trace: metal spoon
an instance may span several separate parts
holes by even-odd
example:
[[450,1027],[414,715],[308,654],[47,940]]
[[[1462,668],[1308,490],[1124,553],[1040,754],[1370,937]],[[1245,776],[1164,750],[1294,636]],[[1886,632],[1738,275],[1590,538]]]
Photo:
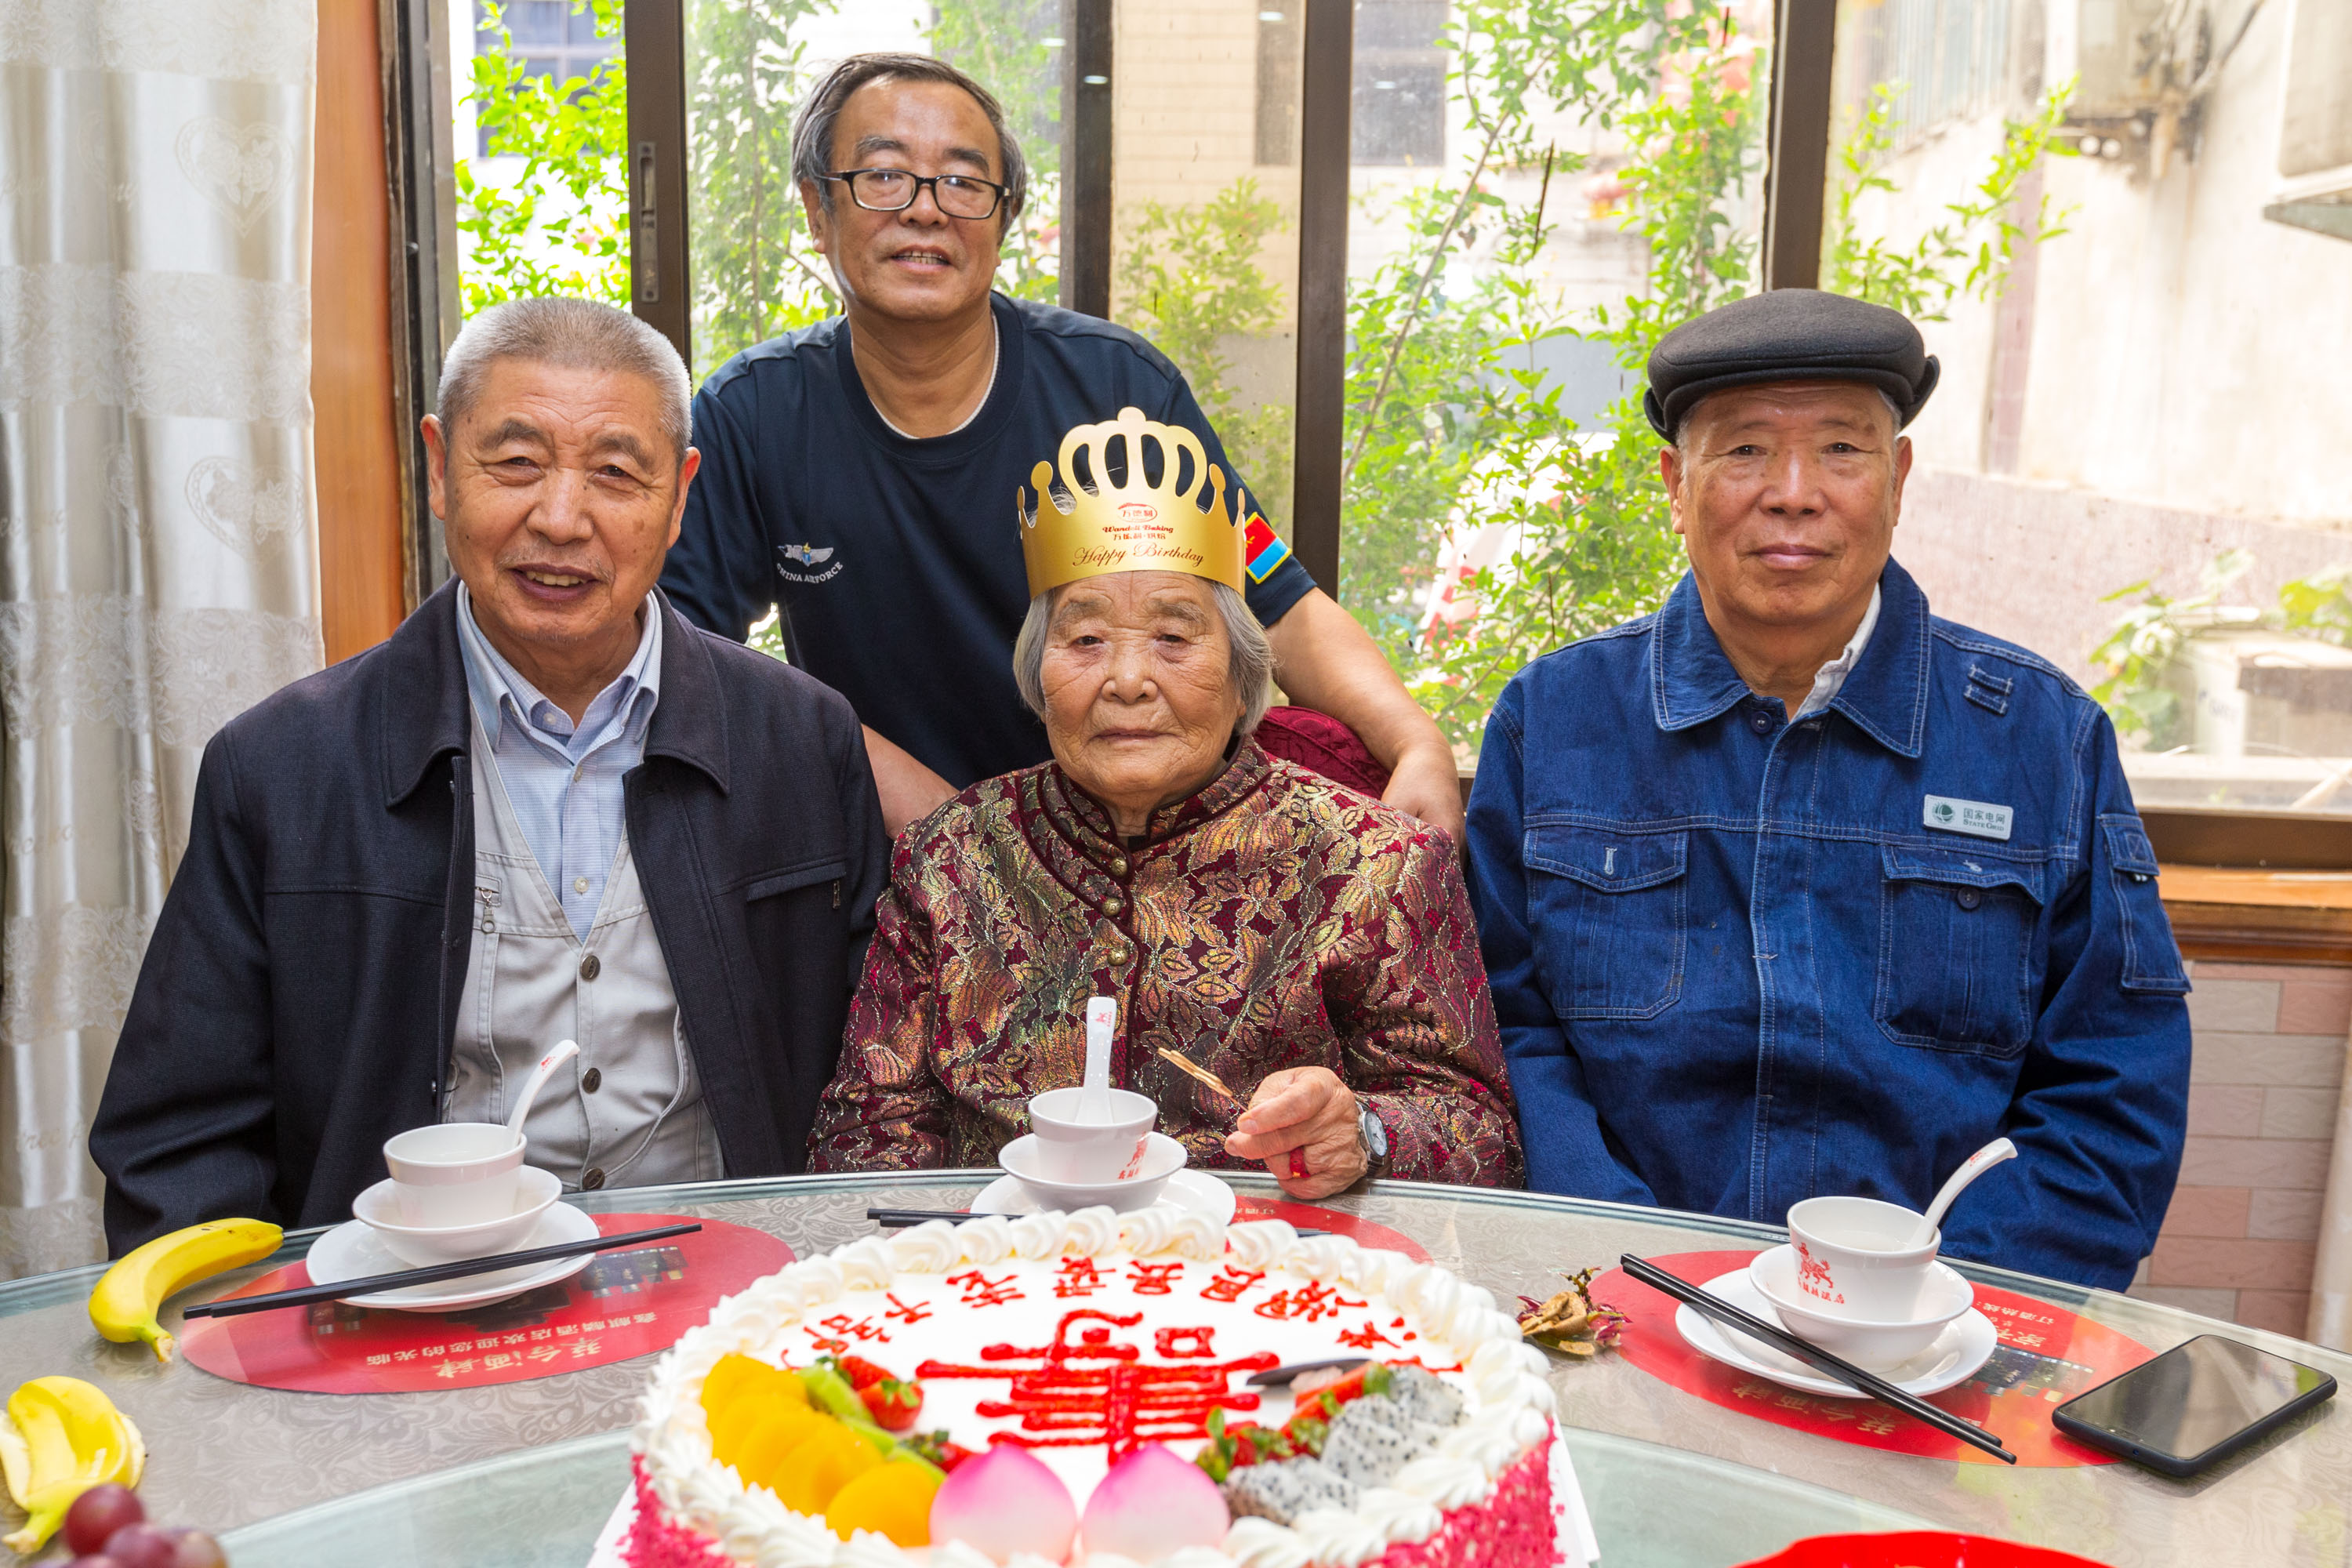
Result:
[[1937,1230],[1943,1216],[1964,1189],[1991,1167],[2019,1155],[2017,1148],[2008,1137],[2000,1137],[1975,1152],[1948,1179],[1903,1245],[1904,1249],[1925,1246]]
[[553,1072],[580,1054],[576,1041],[568,1038],[562,1041],[540,1060],[522,1088],[520,1097],[508,1120],[508,1125],[518,1140],[524,1138],[524,1124],[537,1095]]

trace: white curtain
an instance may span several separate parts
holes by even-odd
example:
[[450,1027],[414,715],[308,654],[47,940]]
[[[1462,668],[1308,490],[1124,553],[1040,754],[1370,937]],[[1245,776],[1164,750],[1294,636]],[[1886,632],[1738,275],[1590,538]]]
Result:
[[315,19],[310,0],[0,0],[0,827],[6,863],[0,997],[0,1279],[102,1258],[99,1180],[85,1142],[147,938],[184,842],[200,749],[226,719],[320,662],[310,428],[308,267]]

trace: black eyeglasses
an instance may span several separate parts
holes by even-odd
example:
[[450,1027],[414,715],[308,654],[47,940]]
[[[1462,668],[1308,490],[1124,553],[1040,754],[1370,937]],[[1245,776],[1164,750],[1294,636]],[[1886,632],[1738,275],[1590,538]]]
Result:
[[824,178],[846,184],[856,205],[866,210],[884,212],[902,211],[911,206],[922,188],[929,187],[940,210],[950,216],[964,219],[984,219],[995,214],[1007,188],[988,180],[960,174],[920,176],[908,171],[892,169],[863,169],[831,173]]

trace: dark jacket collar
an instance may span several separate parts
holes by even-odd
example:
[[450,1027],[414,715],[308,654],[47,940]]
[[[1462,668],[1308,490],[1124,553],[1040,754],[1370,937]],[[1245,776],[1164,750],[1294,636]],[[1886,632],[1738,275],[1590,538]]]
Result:
[[[417,607],[383,647],[383,777],[387,809],[396,807],[421,785],[444,756],[469,752],[469,702],[456,621],[457,579],[451,578]],[[664,618],[660,695],[646,737],[646,756],[668,756],[700,769],[726,794],[730,786],[727,724],[710,649],[655,590],[650,598]]]
[[[1873,636],[1832,706],[1887,748],[1909,759],[1921,755],[1927,713],[1929,621],[1927,598],[1906,571],[1890,558],[1880,577],[1881,610]],[[1707,623],[1694,578],[1686,572],[1655,618],[1651,659],[1654,716],[1661,731],[1686,730],[1720,716],[1750,694]]]

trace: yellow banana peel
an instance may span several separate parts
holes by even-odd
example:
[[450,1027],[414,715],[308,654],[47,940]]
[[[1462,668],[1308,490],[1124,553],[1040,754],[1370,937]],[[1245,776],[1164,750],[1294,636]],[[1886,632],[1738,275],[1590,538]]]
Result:
[[20,1386],[9,1398],[0,1430],[0,1472],[13,1499],[29,1515],[25,1526],[0,1542],[25,1556],[38,1551],[58,1530],[74,1501],[89,1488],[109,1481],[135,1486],[144,1466],[144,1439],[101,1390],[79,1379],[57,1376],[35,1379]]
[[116,1342],[145,1342],[153,1347],[160,1362],[172,1360],[174,1340],[158,1322],[158,1310],[167,1297],[228,1269],[257,1262],[275,1252],[282,1239],[281,1226],[253,1219],[225,1219],[192,1226],[152,1240],[119,1259],[102,1277],[89,1301],[89,1316],[102,1337]]

